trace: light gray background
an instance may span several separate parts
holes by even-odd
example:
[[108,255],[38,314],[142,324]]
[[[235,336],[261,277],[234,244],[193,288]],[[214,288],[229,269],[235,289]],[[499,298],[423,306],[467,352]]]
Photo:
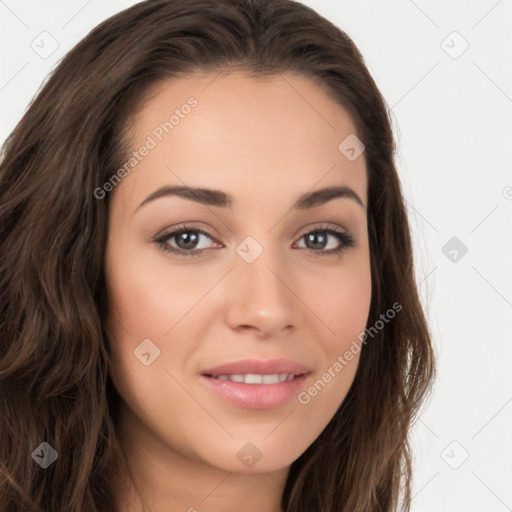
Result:
[[[392,110],[395,133],[399,143],[398,167],[408,204],[413,233],[420,290],[431,326],[438,359],[439,375],[433,396],[414,429],[415,475],[412,512],[503,512],[512,509],[512,379],[510,370],[512,351],[512,0],[460,1],[395,0],[384,2],[364,0],[310,0],[305,2],[346,31],[361,51],[372,74]],[[0,106],[0,138],[2,142],[20,119],[45,78],[65,53],[100,22],[136,2],[117,0],[103,3],[98,0],[48,1],[0,0]],[[54,43],[59,45],[53,54],[40,57],[38,53],[50,52]],[[461,242],[469,249],[462,255]]]

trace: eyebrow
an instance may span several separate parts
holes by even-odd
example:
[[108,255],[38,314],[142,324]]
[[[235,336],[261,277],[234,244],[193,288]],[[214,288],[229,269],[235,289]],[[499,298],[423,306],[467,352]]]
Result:
[[[176,196],[191,200],[204,205],[229,208],[233,207],[234,201],[233,196],[222,191],[204,188],[199,188],[184,186],[162,186],[145,198],[135,211],[139,210],[143,206],[157,199],[170,196]],[[352,199],[365,209],[363,202],[354,190],[346,186],[333,186],[309,192],[299,197],[293,206],[293,209],[303,210],[308,209],[322,205],[336,198],[347,198]]]

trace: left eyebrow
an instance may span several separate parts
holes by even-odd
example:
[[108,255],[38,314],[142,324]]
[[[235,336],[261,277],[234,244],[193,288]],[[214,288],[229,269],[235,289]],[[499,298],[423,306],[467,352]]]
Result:
[[[200,203],[205,205],[231,208],[234,203],[233,196],[223,191],[204,188],[199,188],[184,186],[163,186],[158,189],[145,198],[143,202],[137,207],[135,211],[139,210],[143,205],[160,198],[174,195]],[[301,210],[308,209],[322,205],[336,198],[348,198],[357,202],[360,206],[365,207],[361,199],[354,190],[346,186],[333,186],[306,193],[299,197],[292,208]]]

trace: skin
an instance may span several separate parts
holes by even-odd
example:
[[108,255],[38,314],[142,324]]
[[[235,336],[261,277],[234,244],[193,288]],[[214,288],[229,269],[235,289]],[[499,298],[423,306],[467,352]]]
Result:
[[[367,179],[364,155],[351,162],[337,149],[342,140],[357,132],[347,112],[309,79],[289,72],[259,81],[237,72],[222,76],[199,74],[162,84],[153,89],[130,126],[130,140],[134,151],[141,147],[155,128],[193,95],[199,103],[111,192],[106,272],[110,303],[108,327],[114,363],[112,379],[122,398],[120,433],[133,479],[143,497],[142,502],[126,473],[113,485],[119,509],[126,512],[157,511],[235,512],[243,502],[245,512],[279,512],[283,488],[290,466],[323,431],[344,399],[354,379],[359,360],[359,352],[306,406],[295,400],[279,408],[263,410],[250,409],[231,404],[198,381],[201,370],[226,362],[248,358],[267,359],[282,356],[308,365],[312,371],[302,389],[308,389],[343,355],[366,327],[371,299],[371,281],[366,209]],[[160,197],[135,211],[141,202],[161,185],[187,185],[222,190],[235,196],[233,208],[208,206],[177,196]],[[185,224],[206,230],[211,238],[203,236],[189,249],[206,248],[202,255],[187,257],[164,252],[153,239]],[[351,187],[364,205],[344,196],[307,210],[292,210],[293,203],[304,193],[334,185]],[[338,254],[320,255],[342,243],[330,233],[324,248],[309,244],[304,234],[327,224],[352,234],[356,245]],[[248,236],[252,236],[264,250],[250,265],[234,250]],[[145,339],[151,339],[161,354],[147,367],[134,354],[134,349]],[[257,447],[262,457],[253,467],[246,467],[236,455],[248,441]],[[167,240],[168,246],[188,247],[176,236]]]

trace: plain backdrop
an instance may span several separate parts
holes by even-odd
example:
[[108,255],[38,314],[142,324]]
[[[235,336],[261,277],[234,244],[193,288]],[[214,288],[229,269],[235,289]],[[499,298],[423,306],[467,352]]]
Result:
[[[439,372],[434,392],[413,430],[415,469],[412,512],[504,512],[512,507],[512,278],[512,0],[459,1],[393,0],[385,2],[374,0],[310,0],[304,2],[344,30],[361,50],[369,69],[392,110],[394,131],[400,148],[396,159],[412,225],[419,287],[434,337]],[[0,0],[0,142],[4,141],[24,113],[46,77],[64,55],[98,23],[136,2],[87,0]]]

